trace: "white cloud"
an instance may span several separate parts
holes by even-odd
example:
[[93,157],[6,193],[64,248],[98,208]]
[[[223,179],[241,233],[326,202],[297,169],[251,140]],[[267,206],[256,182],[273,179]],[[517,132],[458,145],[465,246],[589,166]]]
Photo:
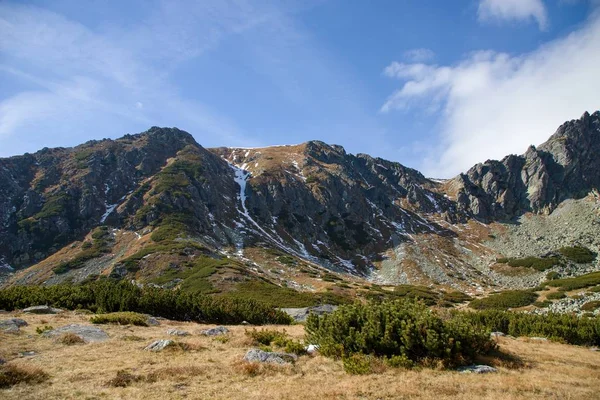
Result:
[[534,20],[538,23],[540,30],[546,30],[548,26],[548,17],[546,8],[541,0],[480,0],[478,8],[478,17],[480,21],[523,20]]
[[409,50],[404,53],[404,59],[410,62],[424,62],[429,61],[435,58],[435,54],[432,50],[425,48],[418,48]]
[[482,51],[471,54],[455,65],[443,66],[434,65],[393,63],[384,70],[384,74],[398,78],[404,82],[402,87],[391,95],[382,107],[382,111],[419,109],[428,111],[441,109],[439,124],[440,146],[432,146],[428,159],[424,160],[421,167],[429,176],[448,177],[466,170],[476,163],[492,158],[499,159],[508,154],[524,152],[529,144],[541,144],[566,120],[577,118],[586,110],[591,112],[600,108],[599,98],[600,82],[597,77],[600,70],[600,17],[596,13],[577,31],[548,43],[530,53],[516,56],[490,51]]

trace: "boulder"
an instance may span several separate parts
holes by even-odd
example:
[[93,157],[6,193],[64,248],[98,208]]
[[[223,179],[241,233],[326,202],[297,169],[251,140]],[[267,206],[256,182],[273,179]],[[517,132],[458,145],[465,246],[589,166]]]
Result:
[[149,316],[146,322],[148,326],[159,326],[160,324],[160,323],[155,317]]
[[200,331],[201,336],[202,335],[209,336],[214,336],[223,335],[229,333],[229,331],[226,327],[222,326],[217,326],[217,327]]
[[169,335],[174,336],[186,336],[190,335],[189,332],[181,330],[173,329],[168,329],[166,333]]
[[244,357],[244,360],[250,362],[256,362],[265,363],[280,364],[280,365],[293,363],[297,360],[297,356],[293,354],[277,352],[268,352],[258,349],[250,349]]
[[493,338],[497,338],[507,336],[502,332],[491,332],[490,337]]
[[5,333],[17,333],[21,330],[19,328],[23,326],[28,326],[27,322],[21,319],[17,318],[13,318],[6,320],[0,321],[0,331],[2,331]]
[[62,335],[66,333],[72,333],[78,336],[87,343],[96,342],[101,342],[109,339],[108,334],[103,330],[98,327],[94,326],[72,324],[66,326],[45,332],[42,335],[45,337],[57,337]]
[[318,351],[319,346],[318,345],[310,344],[304,348],[308,354],[313,354]]
[[51,307],[46,305],[41,305],[43,306],[35,306],[29,307],[24,309],[23,312],[27,313],[38,314],[55,314],[63,312],[63,310]]
[[327,304],[316,306],[311,307],[297,308],[281,308],[281,310],[289,315],[297,322],[305,322],[308,316],[312,313],[320,316],[326,314],[331,313],[339,307],[333,305]]
[[486,365],[471,365],[469,366],[464,366],[457,369],[458,372],[463,373],[473,373],[478,374],[493,373],[497,372],[497,369]]
[[162,339],[164,340],[157,340],[153,342],[143,349],[147,351],[158,352],[163,350],[167,347],[175,343],[171,340],[166,340]]

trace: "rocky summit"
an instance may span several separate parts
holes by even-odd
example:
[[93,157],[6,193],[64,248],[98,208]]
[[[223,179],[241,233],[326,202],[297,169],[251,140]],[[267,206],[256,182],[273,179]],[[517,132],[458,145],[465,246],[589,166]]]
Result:
[[[0,274],[5,285],[83,282],[105,276],[168,288],[194,289],[205,293],[230,292],[259,292],[267,286],[303,292],[327,292],[328,282],[335,293],[349,288],[358,291],[361,281],[382,284],[416,284],[450,288],[473,294],[495,288],[534,287],[552,271],[560,278],[595,271],[600,267],[595,256],[600,249],[600,171],[600,111],[565,123],[539,147],[532,146],[521,155],[510,155],[499,161],[487,161],[450,180],[431,179],[401,164],[363,154],[348,154],[342,147],[317,141],[294,145],[259,148],[204,148],[189,134],[178,129],[154,127],[145,132],[112,140],[90,141],[73,148],[45,148],[35,153],[0,159]],[[572,257],[573,253],[586,253],[589,257]]]

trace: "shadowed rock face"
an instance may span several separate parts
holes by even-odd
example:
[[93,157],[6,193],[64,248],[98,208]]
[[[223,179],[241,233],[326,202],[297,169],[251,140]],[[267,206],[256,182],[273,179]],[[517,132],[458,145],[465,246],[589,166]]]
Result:
[[[191,135],[175,128],[152,128],[146,132],[113,140],[91,141],[74,148],[43,149],[39,152],[0,160],[0,264],[21,267],[35,264],[76,240],[81,240],[97,226],[104,225],[120,229],[157,233],[156,244],[164,236],[176,241],[179,233],[213,249],[235,248],[239,250],[260,243],[340,271],[366,275],[374,261],[380,261],[383,253],[414,240],[414,235],[453,239],[457,234],[448,226],[474,218],[485,221],[510,221],[526,212],[549,213],[566,199],[581,197],[600,186],[600,112],[563,124],[547,142],[537,148],[532,146],[522,156],[510,155],[499,161],[487,161],[450,180],[442,181],[427,179],[417,171],[396,163],[362,154],[347,154],[341,146],[312,141],[300,145],[253,149],[216,148],[208,150],[197,144]],[[124,276],[128,273],[122,267],[117,275]]]
[[500,220],[510,220],[526,212],[547,213],[551,212],[565,199],[583,197],[592,190],[600,188],[600,160],[598,156],[600,149],[600,111],[591,115],[586,112],[580,119],[565,122],[548,141],[536,148],[532,146],[521,156],[510,155],[499,161],[489,161],[476,165],[466,172],[453,179],[453,184],[459,187],[457,199],[459,209],[485,221]]

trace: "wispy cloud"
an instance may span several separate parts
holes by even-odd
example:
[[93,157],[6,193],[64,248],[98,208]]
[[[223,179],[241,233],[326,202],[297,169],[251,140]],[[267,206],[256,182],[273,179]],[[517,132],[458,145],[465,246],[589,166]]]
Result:
[[392,94],[381,108],[384,113],[394,110],[441,110],[441,119],[439,123],[440,145],[431,147],[428,159],[424,160],[422,167],[429,176],[448,177],[465,170],[474,164],[490,158],[498,159],[508,154],[523,152],[528,145],[542,143],[563,121],[578,117],[584,110],[593,111],[599,108],[598,95],[600,88],[597,72],[600,68],[600,17],[594,13],[583,27],[569,35],[550,42],[529,53],[517,56],[491,51],[481,51],[473,53],[454,65],[440,65],[392,63],[383,71],[386,75],[403,81],[402,87]]
[[549,24],[547,10],[542,0],[480,0],[478,8],[478,16],[479,20],[484,22],[495,21],[518,20],[522,21],[533,20],[537,22],[540,30],[546,30]]
[[432,50],[425,48],[417,48],[406,51],[403,55],[405,60],[409,62],[425,62],[433,60],[435,58],[435,54]]
[[[118,129],[161,123],[167,125],[180,124],[202,136],[221,137],[224,143],[256,144],[230,120],[208,106],[197,101],[183,98],[170,80],[171,71],[180,63],[199,56],[213,48],[227,35],[238,34],[270,21],[270,10],[259,7],[258,3],[232,2],[221,1],[183,4],[179,7],[170,2],[157,1],[142,20],[125,29],[112,27],[103,31],[91,29],[54,12],[32,6],[0,3],[0,73],[26,83],[34,88],[2,99],[0,103],[0,136],[5,138],[26,132],[35,132],[41,126],[51,127],[63,133],[66,142],[77,143],[77,138],[92,122],[94,130],[105,120],[108,136],[126,133]],[[40,137],[38,141],[31,137],[36,146],[61,143],[60,138],[54,138],[55,143],[46,143],[48,138]]]

